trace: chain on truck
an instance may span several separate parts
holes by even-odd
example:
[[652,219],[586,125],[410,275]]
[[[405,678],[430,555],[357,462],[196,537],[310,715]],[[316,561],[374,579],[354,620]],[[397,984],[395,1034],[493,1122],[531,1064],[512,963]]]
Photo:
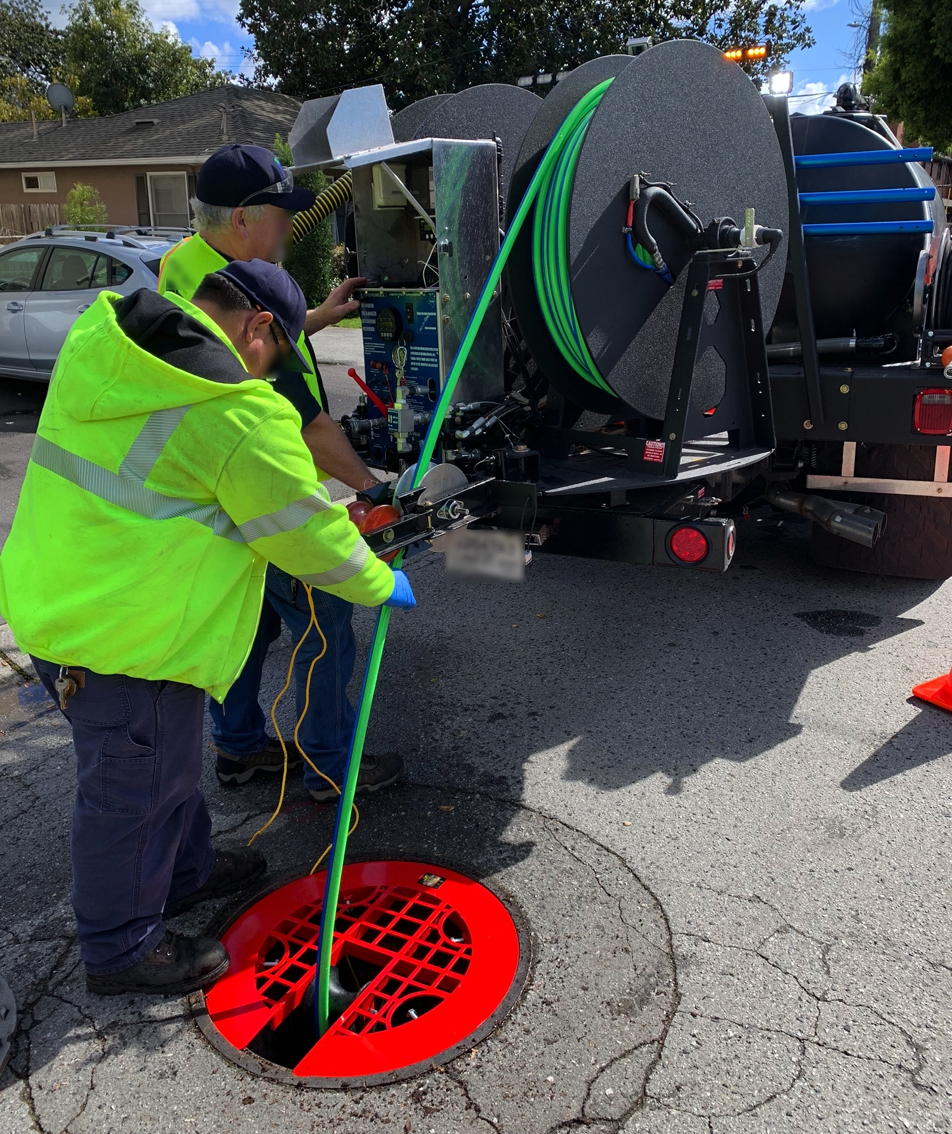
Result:
[[[921,164],[932,151],[902,147],[884,123],[847,90],[830,112],[791,115],[785,96],[765,95],[718,49],[680,40],[636,54],[601,57],[561,76],[544,100],[524,86],[487,85],[425,99],[391,116],[381,87],[363,87],[304,104],[290,138],[297,171],[321,168],[335,179],[326,210],[295,221],[298,232],[352,195],[345,231],[351,274],[367,277],[361,310],[364,363],[359,404],[341,423],[367,463],[397,473],[392,519],[366,537],[376,552],[392,551],[464,529],[435,543],[463,554],[481,546],[477,531],[502,533],[502,558],[532,550],[681,568],[726,571],[736,545],[735,517],[764,502],[813,521],[813,557],[830,566],[927,578],[952,576],[952,486],[948,480],[952,408],[952,369],[943,369],[941,351],[952,344],[952,259],[943,204]],[[413,489],[415,463],[465,333],[476,334],[440,429],[433,465]],[[507,257],[500,283],[483,296],[488,273],[531,188],[533,199]]]

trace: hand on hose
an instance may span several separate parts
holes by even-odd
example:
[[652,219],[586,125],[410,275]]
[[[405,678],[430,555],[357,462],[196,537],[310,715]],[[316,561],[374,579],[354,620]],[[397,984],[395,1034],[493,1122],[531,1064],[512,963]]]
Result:
[[390,598],[385,601],[383,605],[399,609],[410,609],[416,606],[416,601],[412,591],[408,577],[402,570],[396,569],[392,572],[394,576],[394,589]]
[[391,482],[377,482],[369,487],[365,488],[357,493],[357,499],[373,505],[390,503],[391,491],[393,486]]

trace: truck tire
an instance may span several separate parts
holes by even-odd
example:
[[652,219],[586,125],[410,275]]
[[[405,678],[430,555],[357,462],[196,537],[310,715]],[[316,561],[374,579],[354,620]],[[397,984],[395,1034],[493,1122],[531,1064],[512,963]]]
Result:
[[[813,525],[811,553],[816,564],[858,572],[931,580],[944,580],[952,577],[952,501],[933,497],[860,493],[823,493],[824,496],[866,504],[887,513],[886,531],[876,545],[871,549],[832,535]],[[861,445],[857,447],[855,475],[876,478],[933,481],[936,449],[931,446]],[[843,448],[839,444],[827,443],[820,448],[817,471],[836,475]],[[834,459],[837,467],[818,467],[830,464]]]

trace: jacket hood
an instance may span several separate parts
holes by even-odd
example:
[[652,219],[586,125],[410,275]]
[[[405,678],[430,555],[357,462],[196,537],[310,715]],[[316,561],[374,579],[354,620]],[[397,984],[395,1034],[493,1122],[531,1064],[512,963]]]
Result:
[[161,296],[148,289],[141,289],[128,297],[105,291],[75,323],[60,354],[53,379],[61,406],[78,420],[109,420],[207,401],[231,392],[237,385],[268,384],[249,375],[230,341],[207,314],[180,296]]

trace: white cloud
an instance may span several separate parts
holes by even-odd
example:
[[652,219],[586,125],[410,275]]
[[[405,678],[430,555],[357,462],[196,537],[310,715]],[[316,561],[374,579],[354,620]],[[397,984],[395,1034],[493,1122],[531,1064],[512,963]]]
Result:
[[165,20],[155,29],[158,31],[166,31],[173,37],[176,39],[181,40],[181,36],[178,28],[175,23],[170,20]]
[[824,10],[836,6],[840,0],[804,0],[803,9],[809,12],[814,12]]
[[841,84],[856,80],[849,75],[845,73],[840,75],[836,83],[831,85],[818,81],[802,83],[796,87],[791,97],[791,108],[796,112],[808,115],[819,114],[835,105],[835,91]]
[[167,19],[178,21],[208,20],[231,25],[235,23],[239,10],[239,0],[205,0],[204,4],[196,0],[145,0],[144,7],[150,19],[155,23],[160,23]]

